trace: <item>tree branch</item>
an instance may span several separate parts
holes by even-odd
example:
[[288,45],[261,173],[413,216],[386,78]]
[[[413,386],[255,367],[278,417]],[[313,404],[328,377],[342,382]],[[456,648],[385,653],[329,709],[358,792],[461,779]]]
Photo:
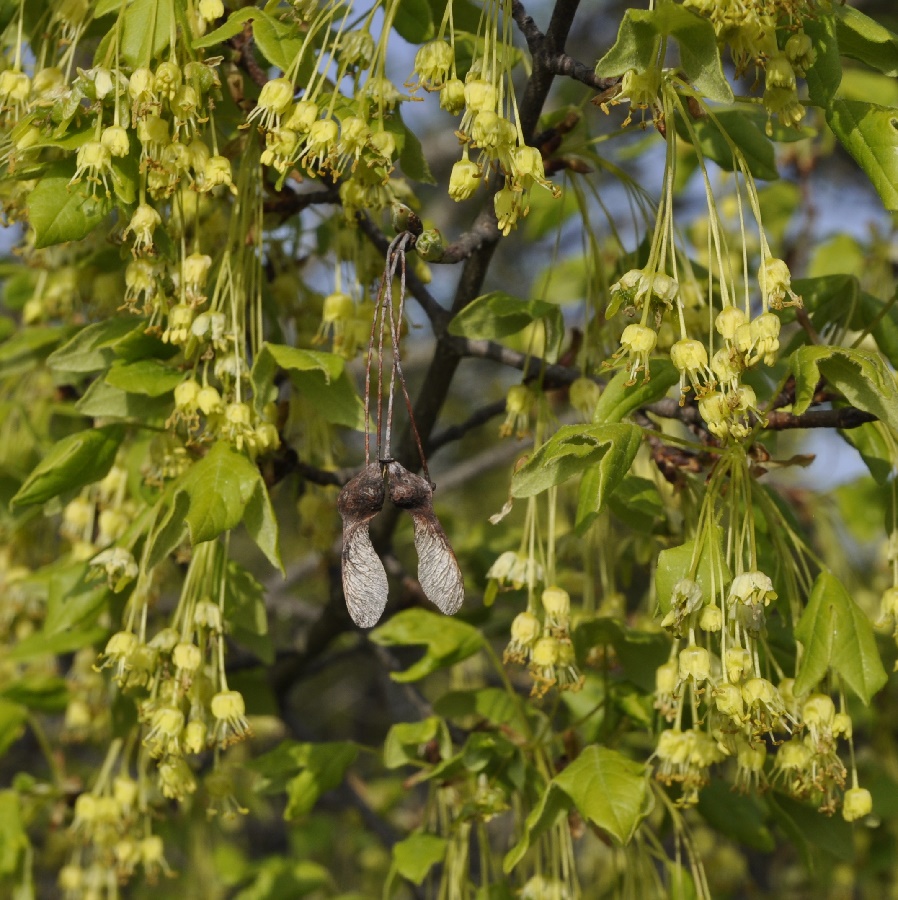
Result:
[[[440,305],[413,270],[409,267],[406,274],[406,283],[408,290],[417,301],[431,322],[435,332],[442,332],[452,316]],[[386,256],[390,244],[389,240],[367,213],[360,212],[355,216],[361,230],[382,255]]]
[[541,32],[531,16],[527,13],[520,0],[514,0],[512,7],[512,16],[526,41],[532,57],[540,57],[545,70],[553,75],[565,76],[601,91],[605,90],[619,82],[619,78],[601,78],[596,75],[594,69],[578,61],[561,50],[552,50],[547,44],[547,36]]

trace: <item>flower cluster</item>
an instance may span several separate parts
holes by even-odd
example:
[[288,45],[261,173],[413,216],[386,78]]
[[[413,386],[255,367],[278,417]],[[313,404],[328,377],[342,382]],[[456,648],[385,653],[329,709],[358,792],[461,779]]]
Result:
[[[787,676],[769,651],[766,640],[768,613],[781,604],[772,578],[755,564],[751,569],[742,562],[758,558],[753,537],[736,528],[732,535],[726,564],[722,557],[716,521],[695,540],[690,569],[661,600],[662,624],[674,637],[670,658],[655,673],[655,708],[672,727],[660,733],[654,755],[656,777],[665,783],[681,786],[680,803],[693,804],[710,776],[711,766],[728,763],[734,787],[747,791],[775,784],[795,797],[815,802],[821,811],[831,815],[842,803],[845,819],[859,818],[862,805],[846,787],[848,772],[839,754],[847,744],[853,761],[852,724],[843,702],[839,709],[829,694],[807,688],[796,693],[796,680]],[[731,492],[731,524],[740,518],[739,506],[750,509],[750,492],[744,488],[745,452],[737,445],[723,456],[705,498],[701,520],[711,522],[721,490]],[[798,589],[795,581],[786,581],[790,591]],[[700,575],[702,556],[709,567]],[[727,564],[732,564],[736,574],[730,576]]]
[[[213,541],[196,548],[172,623],[149,638],[127,627],[111,636],[97,662],[97,670],[108,669],[119,688],[138,698],[143,747],[156,762],[156,786],[163,797],[183,801],[197,790],[196,778],[187,760],[212,748],[221,750],[251,735],[242,694],[228,687],[224,666],[224,640],[225,622],[220,601],[210,599],[223,596],[222,578],[228,578],[219,565],[223,550]],[[146,592],[139,587],[132,593],[129,620],[144,620],[139,608],[146,603]]]
[[785,4],[771,0],[749,0],[735,4],[724,4],[709,0],[683,0],[684,5],[707,18],[714,27],[719,44],[729,46],[738,77],[753,65],[764,73],[765,85],[763,100],[769,116],[776,115],[784,126],[799,126],[805,115],[805,108],[798,99],[797,78],[804,77],[817,58],[810,39],[800,24],[810,16],[815,5],[814,0],[790,0]]
[[579,670],[570,633],[571,617],[571,602],[569,593],[558,586],[548,586],[541,592],[540,603],[542,618],[529,610],[519,613],[511,623],[511,639],[505,650],[503,658],[506,663],[511,662],[527,665],[533,681],[532,696],[543,697],[553,686],[562,691],[578,691],[583,687],[584,677]]

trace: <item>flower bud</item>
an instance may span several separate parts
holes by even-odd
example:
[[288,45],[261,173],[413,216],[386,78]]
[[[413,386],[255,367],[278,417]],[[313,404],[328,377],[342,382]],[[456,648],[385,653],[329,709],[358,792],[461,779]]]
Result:
[[456,78],[445,81],[440,90],[440,107],[452,115],[457,115],[461,113],[464,108],[465,102],[465,84],[459,79]]
[[540,634],[541,626],[538,618],[531,613],[526,611],[518,614],[513,620],[510,631],[512,640],[520,644],[528,646],[534,643]]
[[689,646],[679,652],[679,676],[681,680],[693,679],[698,682],[707,680],[710,676],[710,654],[706,649],[696,646]]
[[114,125],[104,129],[101,136],[101,142],[108,151],[111,156],[119,158],[127,156],[130,149],[130,143],[126,129],[120,126]]
[[715,320],[715,327],[718,332],[725,340],[732,341],[738,327],[746,323],[746,316],[744,312],[741,308],[734,306],[725,306],[718,315]]
[[444,244],[440,232],[436,229],[426,229],[417,237],[415,248],[420,258],[427,262],[434,262],[439,260],[444,254]]
[[872,795],[868,789],[857,787],[853,787],[845,792],[843,800],[843,818],[850,823],[868,815],[872,812]]

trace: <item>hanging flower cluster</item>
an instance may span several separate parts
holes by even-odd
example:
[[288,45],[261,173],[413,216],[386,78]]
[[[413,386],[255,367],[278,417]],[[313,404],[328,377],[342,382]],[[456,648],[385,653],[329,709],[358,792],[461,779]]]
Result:
[[[839,754],[847,748],[853,763],[852,722],[842,697],[838,708],[829,694],[811,690],[796,694],[796,679],[786,676],[766,644],[766,619],[780,603],[771,577],[758,567],[754,531],[738,520],[739,508],[753,509],[744,453],[739,446],[723,457],[708,486],[688,574],[673,585],[670,596],[661,599],[665,613],[660,623],[674,636],[670,659],[656,670],[655,707],[672,727],[661,731],[653,757],[656,778],[667,784],[681,787],[680,803],[694,804],[714,765],[732,761],[731,776],[735,787],[747,791],[774,784],[798,799],[809,799],[829,815],[841,805],[848,821],[868,814],[860,800],[856,771],[852,771],[852,788],[846,789],[848,771]],[[726,558],[721,552],[715,508],[722,489],[734,493]],[[789,592],[803,590],[794,576],[788,579]]]
[[[683,0],[683,5],[707,18],[714,27],[719,44],[729,47],[738,77],[753,66],[765,75],[763,101],[769,117],[777,116],[782,125],[796,127],[801,124],[806,111],[799,99],[797,79],[804,76],[816,60],[816,52],[802,26],[803,21],[814,14],[815,0],[753,0],[736,4],[723,4],[708,0]],[[768,120],[768,132],[773,132]]]

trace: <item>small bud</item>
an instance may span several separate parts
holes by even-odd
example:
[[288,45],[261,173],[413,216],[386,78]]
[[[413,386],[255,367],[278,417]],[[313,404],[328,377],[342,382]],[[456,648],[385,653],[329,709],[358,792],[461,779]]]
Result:
[[850,823],[868,815],[872,812],[873,805],[871,792],[865,788],[853,787],[845,792],[843,803],[843,818]]
[[445,249],[441,234],[437,229],[425,229],[418,237],[416,241],[415,248],[420,258],[427,262],[435,262],[442,258]]

